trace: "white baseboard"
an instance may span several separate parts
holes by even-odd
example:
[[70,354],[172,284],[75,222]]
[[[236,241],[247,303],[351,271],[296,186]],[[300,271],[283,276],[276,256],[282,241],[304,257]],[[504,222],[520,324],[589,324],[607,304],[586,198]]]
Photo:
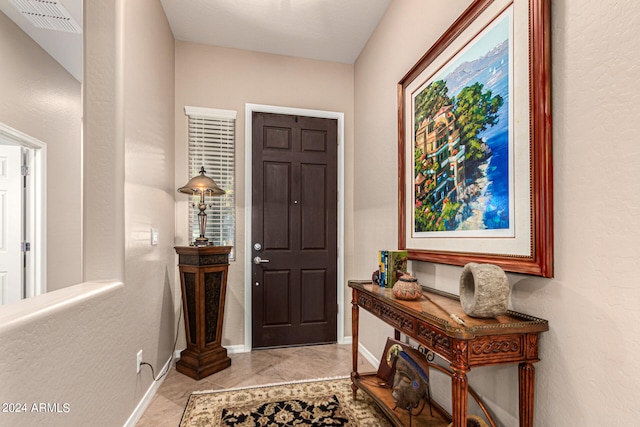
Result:
[[[152,399],[155,395],[166,376],[164,376],[157,381],[153,381],[147,391],[134,410],[127,421],[125,422],[124,427],[135,427],[136,424],[140,419],[151,402]],[[165,372],[165,370],[170,368],[169,364],[175,359],[171,357],[165,364],[159,372]]]
[[230,346],[223,346],[227,349],[227,353],[230,354],[246,353],[247,351],[244,345],[234,345]]
[[380,362],[380,360],[373,355],[368,349],[364,347],[362,343],[358,343],[358,350],[361,355],[373,366],[375,367],[379,366]]
[[[358,351],[373,367],[379,366],[380,360],[373,355],[360,341],[358,344]],[[341,344],[352,344],[353,340],[352,341],[352,336],[348,336],[343,338]]]
[[344,345],[351,344],[352,342],[352,336],[345,336],[338,340],[338,344]]

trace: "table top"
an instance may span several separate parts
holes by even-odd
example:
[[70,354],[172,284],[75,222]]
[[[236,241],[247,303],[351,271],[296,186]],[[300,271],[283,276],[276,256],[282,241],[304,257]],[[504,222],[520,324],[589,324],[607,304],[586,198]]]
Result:
[[174,248],[178,254],[200,255],[203,254],[207,255],[212,254],[227,254],[231,252],[232,246],[215,246],[175,246]]
[[[460,303],[458,296],[431,288],[423,287],[423,295],[420,299],[412,301],[401,300],[394,297],[391,288],[383,288],[369,281],[359,281],[353,280],[348,282],[348,286],[362,294],[371,296],[376,300],[410,315],[435,327],[446,332],[448,336],[466,339],[489,335],[500,335],[512,333],[530,333],[543,332],[549,329],[548,321],[522,313],[511,311],[495,318],[474,318],[465,314]],[[457,323],[451,318],[449,314],[455,314],[464,321],[464,325]]]

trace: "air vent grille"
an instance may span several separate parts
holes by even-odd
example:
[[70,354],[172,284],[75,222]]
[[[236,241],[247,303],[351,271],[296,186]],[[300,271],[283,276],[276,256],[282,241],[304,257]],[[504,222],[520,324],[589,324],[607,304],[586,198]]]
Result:
[[46,29],[74,33],[81,33],[82,29],[60,2],[55,0],[11,0],[11,2],[25,18],[29,20],[35,27]]

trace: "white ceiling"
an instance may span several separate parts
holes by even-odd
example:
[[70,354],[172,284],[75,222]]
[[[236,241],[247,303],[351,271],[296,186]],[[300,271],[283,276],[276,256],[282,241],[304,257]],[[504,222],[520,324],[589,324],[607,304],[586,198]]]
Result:
[[[177,40],[283,55],[345,63],[354,63],[375,28],[385,12],[391,0],[160,0],[174,35]],[[16,23],[78,80],[82,81],[82,35],[36,28],[27,21],[8,0],[0,0],[0,10]],[[57,0],[65,7],[76,21],[82,26],[82,0]]]
[[346,63],[354,63],[375,28],[385,12],[391,0],[161,0],[175,38],[180,40],[233,48],[277,54]]

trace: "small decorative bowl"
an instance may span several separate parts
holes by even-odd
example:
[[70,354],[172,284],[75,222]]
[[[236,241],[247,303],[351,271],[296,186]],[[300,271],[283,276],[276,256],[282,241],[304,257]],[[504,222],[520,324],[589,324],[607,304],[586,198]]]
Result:
[[392,289],[392,293],[394,297],[399,299],[406,300],[416,300],[422,298],[422,288],[415,277],[408,274],[404,274],[406,275],[402,275],[394,285]]

